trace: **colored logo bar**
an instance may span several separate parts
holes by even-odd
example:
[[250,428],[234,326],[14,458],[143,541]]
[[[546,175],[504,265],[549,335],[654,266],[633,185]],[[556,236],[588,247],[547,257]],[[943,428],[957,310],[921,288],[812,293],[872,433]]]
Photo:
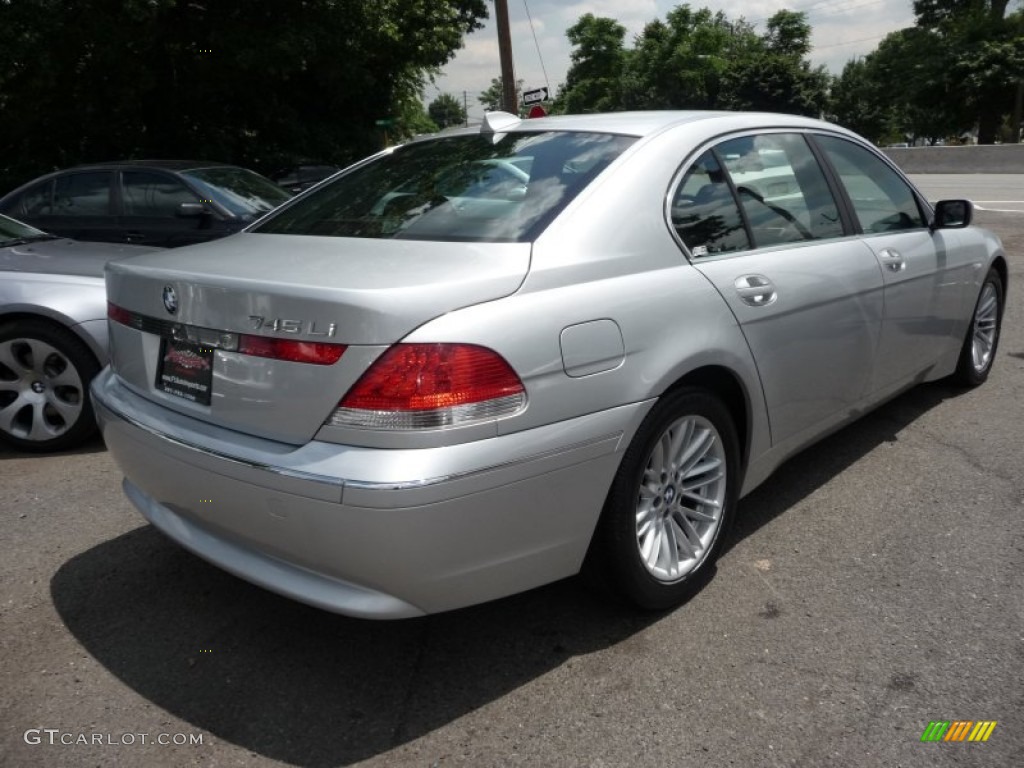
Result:
[[921,736],[920,741],[925,742],[960,742],[964,741],[977,742],[984,742],[988,740],[997,725],[997,721],[930,721]]

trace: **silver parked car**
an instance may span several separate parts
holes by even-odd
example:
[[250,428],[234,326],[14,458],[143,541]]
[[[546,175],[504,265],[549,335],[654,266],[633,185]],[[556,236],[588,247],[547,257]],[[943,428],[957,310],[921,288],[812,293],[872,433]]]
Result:
[[95,434],[96,427],[87,387],[107,359],[107,313],[103,269],[107,260],[151,252],[154,248],[79,242],[49,234],[0,214],[0,440],[23,451],[52,451],[73,448]]
[[785,458],[886,399],[920,382],[953,376],[968,386],[984,382],[993,364],[1007,280],[1006,260],[996,236],[970,226],[971,204],[960,199],[931,206],[871,144],[832,124],[790,116],[740,113],[652,112],[528,120],[490,112],[481,129],[418,141],[373,157],[287,204],[243,233],[217,242],[107,266],[112,362],[92,386],[104,438],[126,476],[124,491],[145,517],[179,544],[243,578],[310,604],[354,616],[396,618],[449,610],[527,589],[577,573],[585,562],[637,605],[660,610],[684,600],[711,571],[741,497],[762,482]]

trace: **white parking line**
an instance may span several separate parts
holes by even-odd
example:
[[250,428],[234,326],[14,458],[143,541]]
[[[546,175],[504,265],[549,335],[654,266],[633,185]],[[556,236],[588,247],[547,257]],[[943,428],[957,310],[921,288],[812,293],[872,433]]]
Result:
[[[984,207],[980,205],[975,204],[975,209],[980,211],[993,212],[998,212],[1015,213],[1024,214],[1024,210],[1020,209],[1005,209]],[[1009,202],[1014,202],[1012,201],[1006,201]]]

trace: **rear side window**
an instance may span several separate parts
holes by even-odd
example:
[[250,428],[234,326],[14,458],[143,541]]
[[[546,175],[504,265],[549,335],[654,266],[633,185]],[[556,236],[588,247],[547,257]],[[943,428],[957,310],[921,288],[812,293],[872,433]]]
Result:
[[532,240],[595,177],[636,140],[630,137],[574,132],[456,136],[409,144],[362,165],[310,194],[259,225],[254,231],[264,233],[369,238],[421,239],[443,241],[492,241],[511,242]]
[[177,216],[180,203],[199,203],[199,198],[181,182],[171,176],[147,171],[123,171],[122,176],[122,202],[124,214],[128,216],[158,217],[171,218]]
[[925,220],[912,190],[896,172],[870,151],[847,140],[828,136],[817,136],[816,140],[828,157],[837,172],[850,199],[860,226],[865,233],[879,233],[926,227]]
[[110,214],[110,202],[111,172],[87,172],[67,174],[56,179],[53,204],[51,215],[58,216],[104,216]]
[[751,247],[742,217],[723,170],[713,152],[709,150],[702,155],[686,173],[672,200],[671,211],[672,224],[683,241],[695,257],[745,250]]

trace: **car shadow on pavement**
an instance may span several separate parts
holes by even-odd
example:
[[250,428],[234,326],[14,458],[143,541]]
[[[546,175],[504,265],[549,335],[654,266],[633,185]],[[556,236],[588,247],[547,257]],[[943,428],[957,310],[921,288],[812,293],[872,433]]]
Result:
[[784,462],[763,484],[741,500],[735,524],[725,551],[761,528],[805,498],[883,443],[898,442],[898,433],[945,400],[963,394],[964,390],[944,381],[918,385]]
[[418,619],[377,622],[352,619],[314,609],[254,587],[189,554],[148,525],[92,548],[66,562],[51,579],[51,595],[58,613],[76,640],[102,665],[136,693],[198,729],[254,753],[295,765],[337,767],[373,757],[442,727],[582,655],[617,644],[660,617],[636,614],[602,600],[574,578],[485,605]]
[[21,451],[0,442],[0,461],[14,459],[25,459],[40,456],[71,456],[105,452],[107,447],[100,436],[96,435],[78,447],[70,450],[48,453],[38,453]]
[[[201,730],[257,754],[300,766],[337,766],[374,757],[421,737],[588,653],[614,646],[659,620],[661,615],[634,613],[591,592],[576,578],[484,605],[424,618],[391,622],[360,621],[313,609],[254,587],[185,552],[147,525],[93,548],[67,561],[50,580],[55,608],[73,635],[102,665],[139,695]],[[754,533],[881,443],[893,441],[899,430],[955,392],[943,384],[916,389],[821,443],[815,450],[796,457],[743,502],[729,545]]]

